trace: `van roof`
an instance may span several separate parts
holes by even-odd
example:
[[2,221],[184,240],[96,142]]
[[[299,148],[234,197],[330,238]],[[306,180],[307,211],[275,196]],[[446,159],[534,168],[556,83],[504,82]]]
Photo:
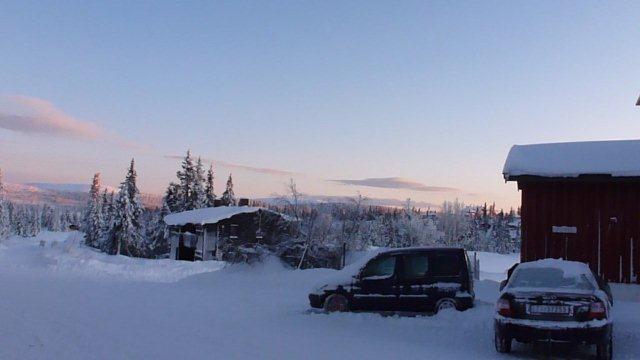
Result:
[[418,252],[434,251],[453,252],[459,252],[465,250],[461,248],[447,247],[408,247],[406,248],[399,248],[386,250],[379,253],[378,255],[385,254],[402,254]]

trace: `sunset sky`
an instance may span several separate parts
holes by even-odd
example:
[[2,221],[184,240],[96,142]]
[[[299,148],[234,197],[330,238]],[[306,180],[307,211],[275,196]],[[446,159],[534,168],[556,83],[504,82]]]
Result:
[[62,4],[15,1],[0,3],[0,165],[8,182],[89,183],[94,172],[102,172],[105,184],[116,185],[123,177],[130,158],[136,157],[141,190],[159,194],[174,177],[186,149],[216,164],[218,194],[229,173],[233,172],[237,193],[251,198],[284,192],[284,183],[292,176],[302,192],[314,195],[365,195],[378,198],[411,199],[436,204],[457,198],[473,204],[494,200],[499,207],[519,206],[519,195],[514,184],[505,184],[500,173],[509,148],[514,144],[566,141],[639,138],[640,134],[640,108],[633,106],[640,92],[640,1],[456,2],[287,1],[266,3],[261,1],[197,2],[106,1],[92,4],[68,2]]

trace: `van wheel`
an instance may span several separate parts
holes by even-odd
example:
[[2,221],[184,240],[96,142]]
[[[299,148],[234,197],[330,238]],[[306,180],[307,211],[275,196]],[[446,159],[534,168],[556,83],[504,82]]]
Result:
[[455,300],[450,298],[445,298],[438,301],[435,308],[435,313],[437,313],[443,310],[452,309],[457,309],[457,304]]
[[325,311],[330,312],[345,312],[349,310],[348,301],[344,295],[340,294],[331,294],[325,301],[323,307]]
[[512,343],[512,339],[507,338],[503,336],[501,336],[496,330],[494,338],[495,348],[497,352],[502,353],[510,353],[511,351]]
[[613,358],[613,345],[612,338],[610,338],[607,342],[600,344],[596,345],[596,353],[597,359],[602,360],[609,360]]

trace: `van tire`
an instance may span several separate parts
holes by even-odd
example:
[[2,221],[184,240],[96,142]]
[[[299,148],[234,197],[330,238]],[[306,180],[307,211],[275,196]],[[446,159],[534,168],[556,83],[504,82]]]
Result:
[[344,312],[349,311],[349,304],[348,300],[344,295],[340,294],[332,294],[326,298],[324,303],[323,308],[326,312]]
[[456,301],[454,299],[450,298],[442,298],[444,299],[440,299],[436,304],[434,313],[437,313],[443,310],[450,309],[454,309],[458,310],[458,306]]

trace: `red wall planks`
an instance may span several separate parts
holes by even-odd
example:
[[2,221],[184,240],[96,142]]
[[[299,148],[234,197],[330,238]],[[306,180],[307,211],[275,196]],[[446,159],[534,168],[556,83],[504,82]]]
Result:
[[[522,236],[521,259],[526,262],[547,257],[565,257],[565,250],[569,259],[588,263],[597,273],[599,261],[601,275],[611,282],[638,282],[640,266],[640,208],[640,183],[617,181],[606,182],[556,181],[527,181],[518,183],[522,193]],[[576,235],[555,234],[551,231],[553,226],[575,226],[578,230]],[[634,238],[633,255],[631,251],[631,242]],[[598,246],[600,242],[600,256],[598,256]]]

